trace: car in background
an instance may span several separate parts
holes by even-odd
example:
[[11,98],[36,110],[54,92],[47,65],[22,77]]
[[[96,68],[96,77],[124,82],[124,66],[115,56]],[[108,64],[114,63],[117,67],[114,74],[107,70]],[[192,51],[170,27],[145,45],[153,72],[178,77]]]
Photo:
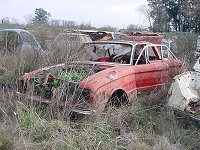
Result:
[[91,39],[92,41],[103,40],[113,40],[115,39],[115,35],[114,32],[107,31],[91,30],[66,30],[67,32],[78,33],[84,34],[88,35]]
[[78,59],[71,62],[43,68],[24,74],[26,75],[21,76],[18,82],[18,88],[17,95],[21,97],[25,97],[24,101],[30,98],[30,92],[31,94],[31,100],[39,101],[41,103],[49,103],[55,105],[67,106],[73,112],[84,114],[89,114],[93,113],[101,107],[101,106],[106,107],[110,105],[118,107],[127,103],[134,99],[137,94],[144,92],[153,90],[169,83],[169,79],[173,77],[175,73],[180,71],[182,63],[172,52],[167,46],[163,45],[154,44],[146,42],[115,41],[91,41],[83,44],[76,55]]
[[132,41],[145,41],[155,44],[159,44],[166,45],[173,53],[177,53],[177,49],[176,45],[175,40],[176,37],[172,37],[172,39],[167,39],[163,38],[163,35],[162,34],[147,32],[133,32],[127,35],[119,34],[120,36],[119,35],[118,39]]
[[184,72],[174,77],[170,88],[168,92],[168,101],[167,106],[171,109],[172,109],[174,113],[178,118],[182,118],[183,119],[187,122],[188,121],[193,124],[199,127],[200,127],[200,58],[198,58],[192,70]]
[[27,31],[28,30],[18,29],[1,29],[0,32],[0,53],[12,52],[19,51],[20,53],[21,54],[30,53],[28,52],[33,53],[39,55],[41,55],[46,52],[42,49],[42,48],[40,44],[38,42],[34,35]]
[[60,33],[56,36],[54,40],[47,41],[47,48],[50,49],[54,45],[56,45],[61,48],[66,48],[64,49],[71,47],[75,47],[80,48],[80,47],[83,43],[92,41],[90,37],[88,35],[79,33],[67,32],[64,32]]
[[54,40],[57,42],[59,42],[59,44],[61,44],[65,42],[80,42],[82,44],[86,42],[88,42],[92,41],[90,37],[88,35],[79,33],[73,33],[67,32],[65,33],[59,33]]
[[163,37],[160,35],[156,33],[140,32],[133,32],[127,35],[122,35],[119,39],[123,40],[132,41],[145,41],[155,44],[161,44],[162,42]]

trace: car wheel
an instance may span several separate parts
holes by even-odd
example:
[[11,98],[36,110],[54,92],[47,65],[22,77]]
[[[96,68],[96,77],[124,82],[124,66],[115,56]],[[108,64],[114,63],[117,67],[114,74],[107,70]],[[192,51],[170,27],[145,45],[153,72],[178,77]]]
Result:
[[128,98],[126,93],[122,90],[118,90],[114,92],[110,98],[106,106],[106,107],[110,107],[109,106],[118,108],[122,106],[127,104],[128,102]]

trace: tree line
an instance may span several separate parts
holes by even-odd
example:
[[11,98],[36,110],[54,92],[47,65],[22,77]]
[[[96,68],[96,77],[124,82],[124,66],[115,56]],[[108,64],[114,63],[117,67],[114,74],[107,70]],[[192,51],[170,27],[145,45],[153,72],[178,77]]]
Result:
[[149,29],[155,32],[167,32],[171,31],[186,32],[194,32],[200,34],[200,1],[198,0],[146,0],[148,1],[148,5],[150,9],[145,8],[142,11],[148,19],[149,20],[151,20]]
[[[26,21],[26,25],[44,25],[50,27],[58,27],[72,29],[88,29],[88,30],[92,29],[96,29],[102,31],[115,31],[118,29],[115,27],[108,25],[100,27],[91,26],[93,25],[89,22],[76,23],[75,21],[69,20],[51,19],[50,20],[51,14],[42,8],[36,8],[34,11],[34,15],[29,15],[25,17]],[[4,18],[0,18],[0,25],[16,25],[20,26],[20,25],[17,20],[17,19],[6,17],[2,17]],[[126,27],[127,28],[121,29],[119,30],[127,30],[127,32],[140,31],[147,30],[142,27],[144,26],[134,25],[135,24],[131,24]]]

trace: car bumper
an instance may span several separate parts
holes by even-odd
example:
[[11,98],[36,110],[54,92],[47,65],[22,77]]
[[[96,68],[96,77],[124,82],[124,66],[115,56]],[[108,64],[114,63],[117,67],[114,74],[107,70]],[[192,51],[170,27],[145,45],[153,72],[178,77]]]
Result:
[[62,102],[54,102],[50,100],[46,99],[42,99],[42,98],[37,96],[24,94],[19,92],[16,92],[15,94],[16,98],[17,96],[19,100],[22,98],[24,98],[30,102],[32,101],[37,102],[42,104],[46,104],[60,106],[66,106],[69,110],[70,112],[74,112],[80,114],[87,115],[91,115],[95,113],[96,111],[92,109],[89,109],[85,107],[83,107],[83,105],[78,104],[80,105],[78,105],[70,103]]

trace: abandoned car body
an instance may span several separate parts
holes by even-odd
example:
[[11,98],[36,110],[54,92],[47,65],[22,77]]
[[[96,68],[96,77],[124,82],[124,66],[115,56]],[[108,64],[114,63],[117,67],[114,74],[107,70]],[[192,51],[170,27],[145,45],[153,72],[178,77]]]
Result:
[[93,30],[67,30],[67,32],[79,33],[88,35],[92,41],[103,40],[114,40],[115,38],[114,32],[105,31]]
[[188,71],[174,77],[174,81],[171,86],[168,95],[169,95],[168,106],[169,106],[177,111],[179,111],[186,114],[189,118],[190,121],[196,125],[200,126],[200,58],[199,58],[193,68],[195,70],[193,71]]
[[45,52],[42,48],[38,41],[36,40],[35,36],[26,30],[20,29],[1,29],[0,32],[0,46],[1,52],[5,53],[6,51],[11,52],[18,51],[22,54],[29,53],[33,54],[37,53],[37,55],[41,55],[45,53]]
[[84,114],[91,114],[101,106],[105,106],[109,104],[119,106],[128,102],[136,96],[138,92],[142,92],[149,91],[166,84],[169,78],[173,75],[175,71],[179,71],[182,64],[180,60],[176,58],[174,54],[164,45],[157,45],[146,42],[111,41],[94,41],[83,44],[78,54],[80,60],[72,62],[44,68],[33,71],[22,76],[19,80],[18,95],[23,96],[28,95],[23,93],[30,93],[28,90],[32,91],[35,99],[41,97],[48,103],[56,103],[60,105],[64,105],[69,107],[71,111],[72,111]]
[[137,32],[136,33],[132,33],[128,35],[124,35],[120,37],[121,40],[136,41],[145,41],[155,44],[161,44],[162,42],[163,37],[161,35],[154,33],[153,33]]
[[79,33],[67,32],[62,32],[60,33],[56,36],[54,40],[51,40],[47,41],[47,47],[48,49],[52,49],[54,46],[55,45],[59,46],[57,47],[64,49],[62,48],[67,49],[69,47],[76,47],[77,49],[80,48],[80,47],[83,43],[92,41],[90,37],[89,36],[89,35]]

